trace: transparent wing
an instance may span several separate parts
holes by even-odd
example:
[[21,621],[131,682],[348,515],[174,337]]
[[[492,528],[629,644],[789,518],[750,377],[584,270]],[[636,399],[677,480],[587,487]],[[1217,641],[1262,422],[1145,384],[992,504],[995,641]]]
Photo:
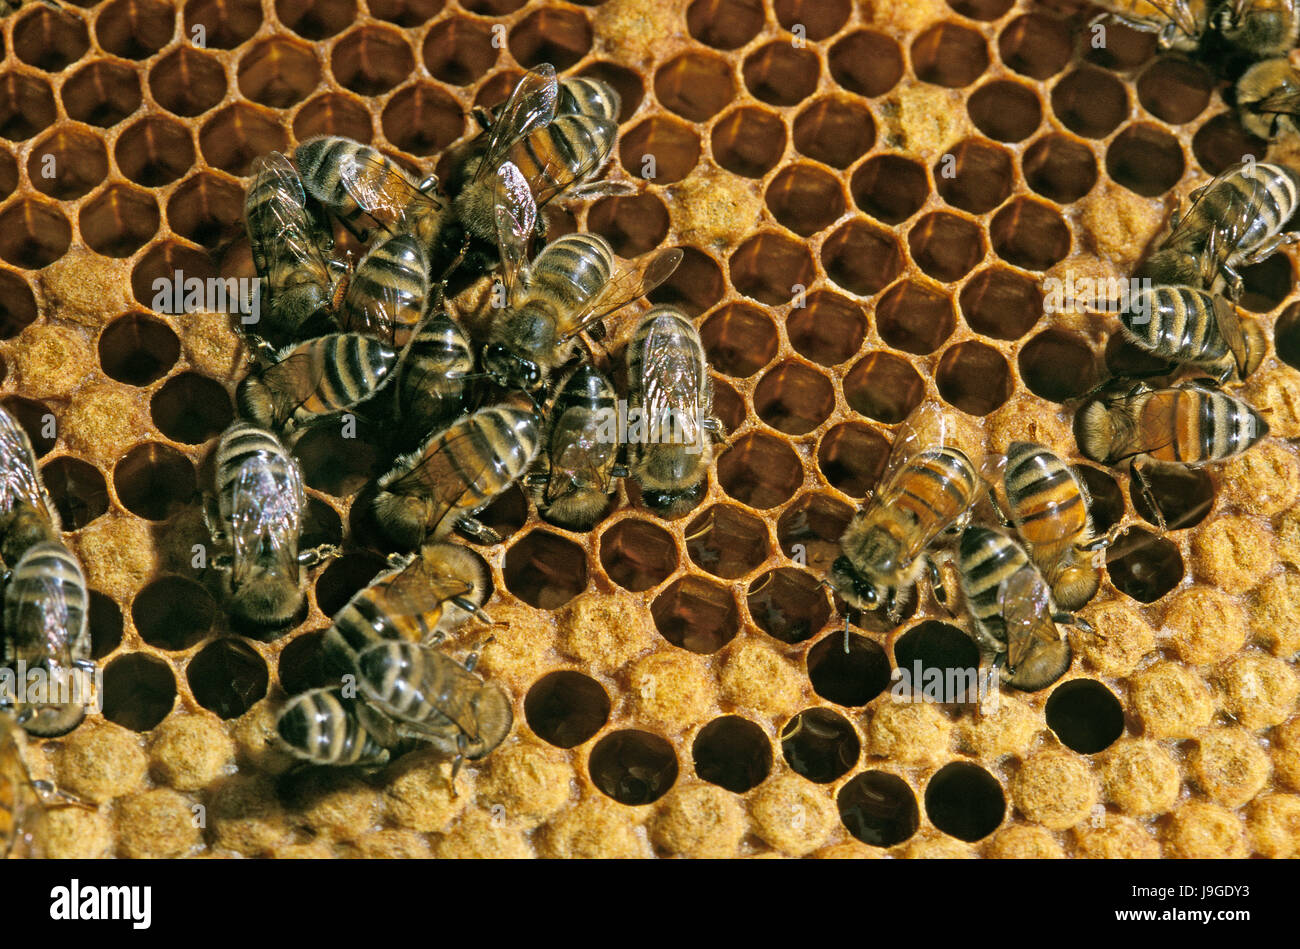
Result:
[[230,535],[233,547],[235,580],[243,579],[242,571],[254,562],[272,559],[287,576],[297,576],[297,550],[304,499],[301,478],[296,464],[277,465],[270,457],[259,453],[244,460],[236,474],[232,488]]
[[26,432],[8,412],[0,408],[0,513],[8,513],[18,501],[24,501],[39,511],[48,509],[37,473],[35,454]]
[[618,197],[631,196],[637,194],[637,188],[629,182],[609,180],[602,180],[581,184],[569,189],[567,193],[570,200],[576,201],[607,197]]
[[[468,492],[470,486],[476,484],[491,465],[491,459],[487,459],[474,471],[465,471],[458,456],[458,445],[473,437],[471,428],[467,426],[424,456],[412,470],[389,484],[386,489],[394,494],[426,497],[435,503],[428,525],[431,529],[440,523]],[[472,446],[464,454],[470,458],[478,456],[478,449]]]
[[266,370],[261,377],[262,383],[267,387],[277,419],[288,419],[318,388],[323,377],[324,367],[322,362],[314,358],[311,353],[302,351],[291,354]]
[[645,402],[642,408],[644,423],[665,426],[672,418],[683,444],[696,444],[701,440],[699,395],[705,370],[695,349],[682,346],[669,334],[653,330],[644,341],[642,368]]
[[[357,332],[377,337],[392,345],[396,345],[397,330],[403,314],[413,310],[423,310],[428,287],[428,263],[423,247],[407,235],[397,235],[375,245],[359,263],[353,276],[343,305],[342,328],[345,332]],[[377,257],[376,252],[388,242],[398,242],[401,249],[389,253],[408,258],[404,264],[413,264],[421,279],[418,289],[405,279],[396,280],[387,275],[395,267],[389,254]]]
[[1012,668],[1017,668],[1036,642],[1051,642],[1059,638],[1052,616],[1049,588],[1038,571],[1031,566],[1025,566],[1003,581],[999,588],[998,597],[1007,634],[1008,661]]
[[558,88],[554,66],[544,63],[527,72],[517,85],[493,122],[482,162],[476,171],[474,180],[480,180],[497,169],[505,159],[510,149],[519,141],[533,132],[550,124],[554,118]]
[[1249,106],[1251,111],[1262,113],[1283,114],[1295,116],[1300,116],[1300,89],[1296,89],[1292,84],[1278,90]]
[[619,263],[604,286],[581,309],[563,319],[557,328],[563,339],[571,339],[592,323],[648,293],[669,277],[676,269],[685,255],[681,249],[673,248]]
[[547,159],[535,181],[535,196],[538,207],[542,207],[558,195],[567,191],[577,182],[581,182],[603,166],[617,138],[617,126],[613,123],[600,118],[585,117],[585,122],[590,128],[576,122],[567,123],[569,135],[580,133],[588,140],[583,144],[572,144],[575,153],[583,156],[581,161],[572,165],[562,165],[552,158]]
[[516,165],[507,161],[500,166],[495,185],[494,216],[504,280],[508,299],[514,299],[519,288],[528,284],[528,249],[536,225],[537,205],[527,181]]
[[1247,361],[1249,357],[1247,341],[1240,317],[1234,305],[1222,295],[1215,295],[1214,300],[1214,313],[1218,330],[1232,354],[1241,378],[1245,378]]
[[954,418],[947,413],[935,401],[924,401],[899,424],[884,470],[878,483],[882,489],[889,485],[901,469],[918,454],[927,449],[942,447],[956,447],[956,424]]
[[71,646],[70,611],[64,582],[52,576],[42,575],[27,580],[35,589],[25,591],[17,598],[18,608],[12,622],[7,622],[8,632],[14,639],[20,655],[30,663],[45,659],[69,669],[72,661]]
[[362,147],[349,154],[341,161],[339,169],[340,181],[348,195],[381,227],[391,232],[402,228],[412,207],[419,204],[428,205],[436,204],[402,168],[371,147]]
[[440,575],[430,575],[418,560],[387,582],[384,591],[385,611],[394,616],[417,616],[441,610],[442,604],[453,597],[466,595],[474,590],[471,585],[459,579]]
[[294,260],[311,261],[324,273],[327,269],[325,257],[314,238],[315,229],[306,209],[306,196],[297,171],[286,156],[278,152],[272,152],[259,158],[253,165],[254,182],[247,193],[251,196],[268,192],[284,199],[264,200],[246,210],[251,252],[259,274],[266,277],[271,260],[278,257]]
[[551,477],[546,486],[545,498],[548,503],[553,502],[562,492],[554,489],[561,486],[567,487],[566,479],[556,477],[557,472],[567,475],[582,484],[597,486],[602,490],[607,490],[609,480],[605,471],[617,446],[613,443],[599,441],[595,427],[588,421],[593,417],[583,411],[569,410],[555,424],[551,438]]

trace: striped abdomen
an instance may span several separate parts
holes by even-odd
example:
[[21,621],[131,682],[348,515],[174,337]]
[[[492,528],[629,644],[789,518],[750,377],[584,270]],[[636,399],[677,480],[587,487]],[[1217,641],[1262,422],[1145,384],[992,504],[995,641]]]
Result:
[[281,711],[276,723],[277,733],[286,746],[299,758],[318,764],[343,766],[356,764],[383,763],[389,754],[361,724],[351,709],[345,706],[337,690],[315,689],[290,698]]
[[384,713],[403,722],[427,726],[440,733],[450,722],[458,729],[473,734],[477,731],[472,703],[484,682],[439,651],[410,642],[393,642],[369,648],[359,658],[359,682],[367,701]]
[[391,608],[387,602],[389,582],[398,574],[394,573],[359,592],[335,616],[333,625],[324,636],[324,647],[328,657],[339,672],[356,672],[358,656],[364,649],[386,640],[423,641],[434,633],[443,611],[441,607],[415,614]]
[[1156,390],[1145,397],[1137,411],[1135,442],[1129,453],[1145,452],[1154,459],[1191,465],[1224,459],[1244,452],[1268,431],[1267,424],[1248,404],[1218,391],[1190,387],[1185,388]]
[[374,335],[397,348],[406,344],[423,316],[429,289],[429,262],[423,246],[413,235],[399,234],[377,244],[364,256],[354,272],[344,301],[342,325],[344,330]]
[[[442,454],[449,465],[452,485],[464,488],[453,510],[475,513],[521,476],[528,468],[539,449],[541,435],[537,417],[533,413],[501,407],[480,411],[451,427],[438,438],[434,450]],[[441,536],[452,528],[444,517],[445,529],[437,533]]]
[[1245,255],[1279,232],[1300,202],[1300,180],[1294,172],[1284,166],[1270,163],[1256,163],[1242,168],[1239,173],[1227,179],[1237,194],[1237,200],[1246,202],[1249,209],[1249,225],[1237,242],[1234,255]]
[[245,219],[250,240],[250,248],[258,273],[265,277],[272,294],[282,294],[296,287],[306,285],[319,287],[322,300],[328,295],[326,289],[333,283],[323,255],[317,244],[317,224],[307,212],[305,193],[297,172],[285,156],[273,151],[258,161],[245,201]]
[[616,122],[621,106],[621,100],[617,92],[605,82],[584,77],[570,77],[560,81],[557,88],[556,115],[581,114]]
[[540,204],[579,181],[576,176],[582,171],[581,179],[589,177],[601,167],[613,146],[617,133],[617,126],[603,118],[582,114],[560,114],[549,124],[521,140],[509,150],[508,156],[529,183]]
[[576,311],[603,289],[610,279],[614,265],[613,250],[600,235],[582,233],[566,235],[548,244],[538,255],[534,261],[529,287],[529,297],[540,297],[565,312]]
[[962,451],[951,446],[922,450],[901,468],[878,499],[891,513],[891,518],[906,534],[903,546],[913,558],[932,542],[935,537],[961,517],[973,502],[977,478],[972,464]]
[[1214,295],[1191,286],[1158,286],[1143,293],[1137,306],[1120,313],[1121,324],[1136,343],[1156,355],[1177,362],[1200,364],[1212,364],[1224,360],[1228,355],[1227,345],[1218,329]]
[[1031,544],[1049,545],[1090,533],[1089,517],[1081,487],[1072,471],[1053,453],[1041,445],[1025,442],[1015,442],[1009,447],[1005,472],[1005,485],[1014,520],[1023,539]]
[[[325,336],[302,344],[262,375],[267,384],[296,385],[297,406],[292,416],[299,421],[349,408],[369,398],[385,383],[396,364],[398,352],[385,344],[361,333],[342,333]],[[281,378],[270,382],[278,374]]]
[[254,459],[266,469],[268,480],[279,485],[302,484],[296,462],[273,433],[243,420],[238,420],[228,427],[219,442],[215,458],[219,504],[223,520],[228,523],[232,514],[236,482],[245,463]]
[[459,416],[465,408],[467,382],[464,377],[473,372],[474,359],[469,340],[462,328],[446,314],[439,314],[428,321],[412,343],[401,366],[398,387],[399,418],[406,438],[422,439]]
[[4,660],[8,664],[20,659],[31,665],[46,660],[59,660],[64,651],[69,662],[90,657],[91,645],[87,619],[88,595],[84,575],[77,557],[60,543],[46,541],[31,546],[15,566],[4,596]]
[[1029,559],[1025,551],[1012,539],[998,532],[982,527],[972,527],[964,531],[960,540],[959,567],[962,589],[970,612],[977,620],[988,625],[1001,638],[1005,639],[1005,627],[999,595],[1001,585],[1019,570],[1029,565]]

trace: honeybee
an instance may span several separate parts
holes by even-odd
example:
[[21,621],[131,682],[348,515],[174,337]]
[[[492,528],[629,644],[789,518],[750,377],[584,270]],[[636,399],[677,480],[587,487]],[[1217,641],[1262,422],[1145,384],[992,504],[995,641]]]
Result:
[[276,722],[276,732],[282,747],[297,758],[313,764],[337,766],[376,766],[388,762],[389,753],[366,728],[359,719],[354,703],[344,699],[339,689],[318,688],[291,697],[279,712]]
[[466,410],[474,359],[469,338],[457,322],[444,312],[438,312],[420,326],[399,364],[397,380],[394,384],[396,425],[399,432],[395,441],[404,447],[419,443],[430,434],[444,428]]
[[404,346],[414,334],[424,314],[430,289],[430,273],[428,257],[419,241],[410,234],[397,234],[377,243],[361,260],[353,274],[343,301],[340,324],[344,331],[361,333],[375,337],[398,349]]
[[1170,234],[1140,270],[1138,275],[1152,278],[1157,284],[1194,286],[1213,291],[1220,276],[1226,281],[1228,294],[1233,301],[1240,297],[1243,283],[1236,268],[1262,261],[1284,245],[1300,239],[1300,234],[1281,233],[1281,229],[1300,203],[1300,175],[1279,164],[1249,162],[1232,167],[1192,193],[1193,203],[1181,218],[1175,213]]
[[[87,615],[89,597],[83,572],[76,556],[59,542],[43,541],[28,548],[16,565],[4,594],[4,664],[14,669],[19,661],[29,670],[39,668],[46,674],[48,702],[20,702],[16,708],[18,722],[28,733],[44,737],[60,736],[76,728],[85,717],[85,700],[79,697],[89,695],[89,683],[85,675],[94,672]],[[53,701],[57,697],[75,699],[68,702]]]
[[0,560],[5,564],[16,564],[28,548],[43,541],[58,541],[61,528],[61,519],[43,484],[38,471],[36,455],[26,431],[7,411],[0,407]]
[[1141,348],[1166,360],[1220,370],[1218,380],[1221,384],[1235,371],[1243,379],[1257,366],[1265,351],[1266,341],[1255,323],[1244,324],[1232,303],[1223,296],[1194,287],[1161,285],[1140,292],[1131,305],[1119,313],[1124,335]]
[[393,721],[395,736],[427,741],[443,751],[472,760],[486,756],[506,738],[514,722],[511,700],[497,684],[485,681],[473,672],[475,656],[463,666],[437,650],[416,642],[394,641],[372,645],[358,654],[358,688],[367,705]]
[[500,543],[500,536],[473,517],[528,470],[540,447],[542,421],[534,412],[501,406],[483,409],[430,436],[416,451],[397,457],[393,469],[379,479],[374,507],[379,523],[394,543],[411,550],[428,538],[443,539],[455,529],[484,544]]
[[1300,75],[1287,57],[1279,57],[1259,62],[1252,66],[1241,76],[1236,85],[1236,99],[1240,121],[1247,132],[1259,138],[1273,140],[1285,135],[1293,136],[1300,132]]
[[[554,115],[558,116],[568,114],[582,114],[616,123],[622,106],[621,98],[615,89],[603,81],[584,77],[568,77],[557,81]],[[492,110],[475,109],[473,114],[480,127],[486,131],[491,129],[504,111],[504,104]]]
[[426,250],[431,261],[440,261],[460,242],[450,204],[439,191],[436,177],[430,176],[417,183],[399,164],[375,149],[344,137],[324,136],[310,139],[297,146],[294,156],[305,190],[340,218],[346,227],[364,242],[376,228],[390,234],[406,233],[413,235]]
[[259,328],[259,334],[282,342],[302,337],[309,326],[322,333],[329,328],[329,315],[335,301],[335,277],[325,253],[332,245],[328,224],[310,211],[299,174],[283,153],[272,152],[257,159],[253,167],[253,179],[246,194],[244,216],[254,263],[268,293],[267,322]]
[[356,594],[336,616],[324,639],[325,654],[339,673],[355,672],[358,654],[377,642],[388,640],[434,643],[464,622],[471,614],[487,619],[481,608],[489,593],[490,581],[484,563],[465,547],[449,542],[426,543],[418,555],[390,556],[391,569]]
[[[697,505],[706,491],[706,477],[712,454],[708,433],[721,434],[721,423],[711,415],[713,392],[704,350],[697,329],[679,310],[669,306],[657,306],[648,311],[636,328],[627,349],[629,474],[639,482],[643,503],[662,517],[677,518]],[[640,420],[639,432],[634,426],[634,420]]]
[[541,516],[553,524],[575,531],[589,531],[610,509],[613,491],[611,481],[616,475],[617,438],[611,424],[616,418],[616,392],[607,378],[588,363],[577,367],[563,383],[551,409],[546,447],[546,472],[530,477],[530,482],[541,487],[538,505]]
[[1092,22],[1108,16],[1133,29],[1157,34],[1159,48],[1191,53],[1197,50],[1210,25],[1210,0],[1164,0],[1160,3],[1153,0],[1103,0],[1096,4],[1106,12]]
[[913,586],[923,571],[927,571],[937,599],[943,605],[948,601],[936,564],[927,551],[943,533],[960,529],[969,520],[982,483],[970,458],[952,442],[953,428],[934,403],[922,403],[902,425],[895,438],[885,470],[871,499],[851,520],[840,540],[842,553],[831,566],[831,581],[837,593],[854,609],[871,610],[883,605],[892,622],[899,621],[898,599],[900,592]]
[[370,398],[388,382],[398,361],[398,351],[379,341],[361,333],[335,333],[275,351],[262,351],[263,366],[250,372],[237,388],[236,399],[241,415],[265,428],[286,431],[304,424],[318,417],[351,408]]
[[1085,404],[1075,416],[1075,435],[1082,453],[1092,460],[1109,465],[1140,457],[1192,467],[1218,461],[1243,453],[1268,432],[1268,425],[1248,403],[1195,382],[1154,390],[1140,382],[1117,394],[1104,395]]
[[226,572],[226,590],[233,618],[242,623],[264,629],[280,629],[290,624],[303,606],[302,569],[341,552],[330,544],[299,551],[299,540],[305,499],[301,473],[297,463],[273,433],[238,419],[223,434],[216,450],[216,512],[210,498],[203,511],[214,543],[224,551],[213,559],[213,565]]
[[1047,581],[1057,604],[1067,610],[1079,609],[1095,596],[1100,583],[1101,567],[1092,553],[1110,545],[1111,537],[1095,537],[1088,508],[1089,498],[1085,485],[1063,461],[1044,446],[1028,442],[1014,442],[1007,450],[1004,484],[1011,511],[1011,518],[1020,536],[1026,543],[1032,561]]
[[959,576],[966,605],[974,623],[974,638],[981,649],[982,665],[1005,655],[1002,681],[1024,692],[1043,690],[1064,675],[1073,660],[1068,639],[1061,635],[1056,623],[1072,624],[1091,629],[1083,620],[1055,609],[1049,586],[1019,544],[1003,533],[975,525],[963,531],[959,547]]
[[1283,56],[1296,45],[1300,26],[1300,19],[1295,0],[1225,0],[1214,11],[1211,22],[1212,29],[1235,51],[1254,60]]

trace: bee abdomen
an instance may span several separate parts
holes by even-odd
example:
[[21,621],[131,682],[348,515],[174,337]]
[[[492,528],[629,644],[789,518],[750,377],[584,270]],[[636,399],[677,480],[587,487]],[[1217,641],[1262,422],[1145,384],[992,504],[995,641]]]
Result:
[[1028,555],[1009,537],[987,528],[971,526],[962,533],[959,552],[961,584],[971,612],[980,620],[985,621],[1000,616],[1001,607],[998,601],[999,588],[1003,582],[1029,563]]
[[621,98],[613,88],[603,81],[582,77],[569,77],[558,83],[556,107],[557,116],[565,114],[583,114],[605,119],[612,122],[616,121],[621,107]]
[[543,288],[568,308],[574,308],[595,295],[608,283],[614,267],[613,250],[600,235],[583,233],[566,235],[547,245],[537,257],[533,267],[532,286]]
[[[1041,445],[1025,442],[1015,442],[1008,449],[1005,483],[1021,535],[1031,543],[1049,543],[1061,539],[1062,534],[1072,536],[1086,529],[1088,515],[1080,486],[1071,470],[1053,453]],[[1062,529],[1053,527],[1053,522],[1060,525]]]
[[388,753],[362,725],[334,691],[327,689],[315,689],[291,698],[281,711],[276,724],[278,735],[298,756],[315,763],[345,766],[353,764],[383,761]]
[[[398,234],[376,245],[362,260],[353,275],[345,303],[347,327],[359,329],[392,324],[395,343],[401,346],[422,317],[429,284],[429,264],[427,256],[419,241],[410,234]],[[405,335],[395,332],[400,328],[405,329]]]
[[1159,286],[1145,294],[1145,307],[1126,310],[1120,314],[1121,323],[1135,342],[1158,356],[1181,362],[1210,363],[1223,359],[1227,354],[1227,346],[1217,328],[1213,296],[1205,291],[1185,286]]
[[222,499],[228,504],[232,494],[235,480],[245,462],[258,456],[267,467],[270,475],[278,482],[291,480],[290,468],[297,465],[274,434],[251,423],[240,420],[232,424],[223,435],[217,449],[216,458],[217,481]]
[[48,598],[54,590],[59,593],[66,608],[66,624],[58,631],[67,637],[67,646],[73,659],[89,658],[90,648],[87,621],[88,595],[83,571],[77,557],[62,544],[54,541],[42,541],[28,548],[16,565],[4,595],[5,658],[42,658],[49,645],[47,638],[53,630],[43,625],[31,628],[20,619],[35,603],[38,607],[37,616],[52,608]]
[[304,406],[312,414],[324,414],[353,406],[367,399],[386,382],[397,361],[397,351],[377,340],[360,333],[331,334],[303,345],[322,369],[314,399],[309,399]]

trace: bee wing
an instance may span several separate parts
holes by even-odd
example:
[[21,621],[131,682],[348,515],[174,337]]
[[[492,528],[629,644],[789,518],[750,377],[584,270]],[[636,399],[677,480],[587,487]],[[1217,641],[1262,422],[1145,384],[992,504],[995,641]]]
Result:
[[473,586],[457,578],[440,575],[431,576],[425,571],[418,568],[418,563],[414,566],[403,571],[388,582],[384,597],[385,612],[395,616],[415,616],[430,613],[441,608],[442,604],[453,597],[465,595],[473,591]]
[[279,470],[270,465],[259,455],[244,460],[236,474],[232,490],[230,536],[234,552],[234,564],[237,572],[261,557],[266,550],[272,553],[286,576],[297,576],[297,549],[304,497],[301,479],[296,463]]
[[494,172],[501,165],[510,149],[520,140],[535,131],[548,125],[554,119],[558,89],[554,66],[544,63],[527,72],[514,89],[492,124],[483,159],[475,174],[475,181],[483,179],[490,169]]
[[888,484],[896,473],[920,452],[927,449],[942,447],[956,447],[955,422],[935,401],[924,401],[899,424],[884,470],[878,482],[882,486]]
[[477,471],[469,472],[462,470],[454,445],[472,436],[468,430],[450,438],[436,450],[426,454],[411,471],[389,483],[385,489],[393,493],[426,497],[435,502],[434,515],[428,523],[437,524],[451,511],[472,485],[477,483],[491,464],[491,460],[486,460]]
[[586,200],[603,197],[618,197],[635,195],[637,191],[636,187],[629,182],[609,180],[601,180],[582,184],[570,189],[567,194],[571,200]]
[[642,408],[642,418],[663,425],[670,417],[675,422],[684,444],[694,444],[700,441],[700,408],[698,400],[705,368],[696,357],[695,351],[674,345],[670,336],[653,331],[645,339],[642,370],[645,402]]
[[606,284],[558,328],[564,340],[571,339],[590,324],[650,292],[673,273],[684,257],[682,249],[674,248],[657,252],[647,260],[643,257],[620,262]]
[[246,209],[247,229],[250,235],[250,247],[258,273],[266,276],[271,259],[277,256],[295,260],[310,260],[323,272],[327,271],[325,257],[314,237],[315,229],[307,211],[306,195],[297,171],[285,155],[274,151],[257,159],[253,166],[254,181],[247,192],[250,196],[262,191],[262,182],[271,181],[273,189],[292,197],[291,201],[266,200]]
[[266,387],[272,401],[276,418],[286,419],[316,391],[322,380],[324,369],[323,364],[304,351],[289,355],[266,370],[261,377],[261,381]]
[[1222,295],[1215,295],[1214,300],[1214,312],[1218,329],[1234,358],[1240,377],[1245,378],[1247,361],[1249,356],[1246,337],[1240,317],[1234,305]]
[[[70,668],[72,660],[70,641],[73,631],[69,630],[70,612],[63,581],[47,574],[27,580],[35,587],[17,599],[17,611],[8,631],[10,636],[22,640],[24,645],[39,650],[39,659],[46,659],[64,668]],[[29,662],[38,661],[24,650]]]
[[1250,110],[1257,112],[1300,116],[1300,92],[1293,84],[1282,89],[1274,92],[1251,105]]
[[422,191],[401,167],[385,160],[383,154],[367,146],[345,157],[340,163],[339,180],[347,193],[378,226],[390,232],[403,223],[412,203],[431,203],[429,195]]
[[[10,414],[0,408],[0,513],[7,513],[21,500],[39,511],[51,512],[37,473],[35,454],[27,433]],[[53,524],[57,528],[60,524],[54,519]]]
[[1052,612],[1048,586],[1034,567],[1025,566],[1002,582],[998,591],[998,599],[1007,634],[1007,658],[1012,668],[1016,668],[1037,642],[1051,642],[1059,637],[1051,617]]
[[508,299],[513,299],[519,287],[527,284],[529,270],[528,259],[528,247],[536,225],[537,205],[527,181],[516,165],[507,161],[500,166],[495,185],[494,217],[505,285]]
[[593,128],[599,133],[591,137],[586,146],[577,148],[577,153],[585,156],[578,165],[561,165],[549,159],[545,162],[536,180],[535,198],[539,208],[544,206],[556,196],[567,191],[576,182],[580,182],[603,165],[617,138],[617,125],[604,119],[588,117]]
[[[567,412],[555,424],[551,437],[551,446],[559,445],[560,449],[551,456],[551,466],[552,477],[547,481],[544,497],[548,504],[554,502],[561,492],[553,489],[557,481],[564,482],[554,477],[556,471],[571,473],[582,477],[588,484],[597,485],[604,491],[608,488],[609,479],[602,471],[603,463],[614,448],[613,444],[602,444],[597,441],[596,433],[590,425],[584,423],[585,413]],[[598,458],[603,449],[606,457],[602,459]]]

